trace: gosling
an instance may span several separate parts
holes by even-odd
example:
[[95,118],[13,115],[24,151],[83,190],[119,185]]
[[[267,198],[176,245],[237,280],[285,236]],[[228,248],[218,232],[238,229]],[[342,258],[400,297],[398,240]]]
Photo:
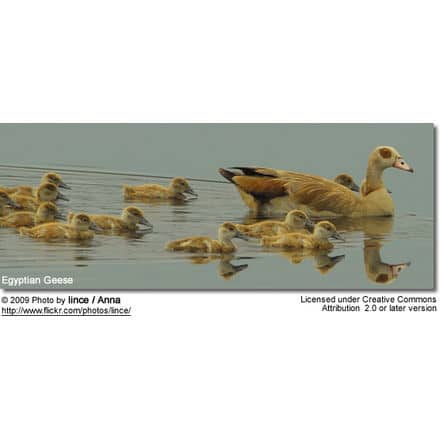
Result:
[[30,228],[24,227],[19,228],[20,235],[28,236],[37,239],[52,241],[67,240],[76,241],[89,240],[93,238],[94,234],[93,230],[99,230],[97,226],[92,221],[88,215],[80,213],[81,214],[75,214],[70,223],[47,223]]
[[35,212],[40,204],[44,202],[55,202],[59,200],[63,200],[70,201],[64,195],[58,192],[57,186],[51,183],[44,183],[38,187],[37,192],[35,197],[18,194],[14,194],[10,197],[16,202],[23,208],[27,210]]
[[235,252],[237,250],[236,246],[231,242],[234,237],[248,241],[248,237],[240,232],[233,223],[225,222],[218,228],[218,240],[212,239],[209,237],[202,236],[190,237],[170,242],[166,245],[165,249],[172,251],[181,251],[205,253],[215,253],[226,254]]
[[130,199],[169,199],[186,200],[185,194],[190,194],[196,196],[198,195],[191,187],[186,179],[181,177],[174,177],[172,180],[168,188],[157,184],[147,184],[136,186],[123,185],[123,194],[125,198]]
[[240,232],[251,237],[260,238],[263,236],[271,236],[285,233],[296,232],[307,232],[304,228],[311,228],[312,231],[314,224],[310,219],[302,210],[291,210],[286,216],[284,221],[268,220],[248,225],[237,224],[235,225]]
[[335,226],[330,221],[321,221],[315,225],[313,234],[291,233],[274,236],[263,236],[261,240],[261,245],[265,247],[296,249],[319,249],[328,250],[333,248],[333,244],[329,240],[330,237],[344,241],[340,234],[337,231]]
[[[37,188],[30,186],[24,185],[13,187],[1,187],[0,189],[4,191],[9,194],[17,194],[31,196],[36,196],[37,194],[38,186]],[[51,183],[57,186],[57,188],[61,188],[71,190],[70,186],[64,183],[60,175],[56,173],[52,172],[47,172],[49,173],[44,174],[40,182],[40,185],[46,183]]]
[[335,182],[340,184],[355,192],[359,192],[360,190],[359,186],[356,183],[351,175],[345,173],[337,175],[334,180]]
[[0,219],[0,227],[31,227],[45,223],[54,222],[57,220],[65,220],[65,218],[60,214],[56,205],[51,202],[43,202],[38,208],[36,212],[26,211],[21,211],[12,213],[7,216]]
[[[122,232],[130,232],[138,230],[138,224],[144,225],[151,229],[154,226],[146,219],[142,210],[133,206],[131,206],[124,209],[120,217],[108,215],[89,215],[92,221],[103,231]],[[75,214],[69,212],[68,221],[69,222],[73,219]]]
[[10,208],[14,208],[19,209],[22,207],[18,203],[11,199],[8,194],[4,191],[0,191],[0,217],[8,216],[7,215],[11,212]]

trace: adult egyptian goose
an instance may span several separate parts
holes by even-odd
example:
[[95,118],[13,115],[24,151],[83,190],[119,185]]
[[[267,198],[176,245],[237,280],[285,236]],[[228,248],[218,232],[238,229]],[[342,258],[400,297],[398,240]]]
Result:
[[300,209],[313,217],[332,217],[345,216],[352,217],[375,216],[392,216],[394,212],[394,203],[382,179],[385,169],[392,167],[406,171],[413,172],[412,168],[407,164],[395,148],[387,146],[381,146],[374,149],[369,158],[363,192],[359,196],[344,186],[325,178],[307,174],[264,168],[238,167],[241,173],[234,172],[223,169],[218,170],[224,177],[235,184],[242,198],[248,207],[257,212],[263,214],[285,213],[293,209]]

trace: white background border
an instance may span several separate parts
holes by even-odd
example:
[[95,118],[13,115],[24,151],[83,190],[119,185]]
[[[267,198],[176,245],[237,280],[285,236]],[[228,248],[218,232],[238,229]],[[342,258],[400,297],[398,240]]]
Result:
[[[1,336],[0,357],[0,435],[6,439],[229,439],[438,439],[439,362],[438,357],[439,314],[345,315],[318,313],[298,305],[298,294],[129,294],[135,306],[134,319],[0,319]],[[160,1],[41,1],[1,2],[0,121],[5,122],[438,122],[438,2],[354,1]]]

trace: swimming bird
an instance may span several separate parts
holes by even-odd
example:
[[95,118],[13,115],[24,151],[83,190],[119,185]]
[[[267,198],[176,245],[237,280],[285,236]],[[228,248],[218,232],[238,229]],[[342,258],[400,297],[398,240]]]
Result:
[[63,194],[59,193],[56,185],[49,183],[43,183],[38,187],[37,192],[35,197],[18,194],[11,195],[11,199],[18,203],[24,209],[32,211],[36,211],[39,205],[44,202],[54,202],[59,200],[63,200],[70,201]]
[[212,239],[209,237],[203,236],[189,237],[170,242],[165,247],[167,250],[176,251],[199,252],[206,253],[232,253],[236,251],[236,247],[231,240],[234,238],[239,238],[247,241],[248,237],[243,234],[237,229],[233,223],[225,222],[218,229],[218,240]]
[[[137,225],[141,224],[146,226],[151,229],[153,226],[145,217],[142,210],[134,206],[129,206],[124,209],[120,217],[109,215],[88,215],[91,219],[98,227],[104,231],[120,232],[135,231],[137,230]],[[75,214],[69,212],[68,221],[70,222]]]
[[79,214],[75,214],[70,223],[46,223],[31,228],[25,227],[19,228],[20,234],[34,238],[48,241],[63,240],[88,240],[93,238],[94,234],[93,230],[99,230],[97,226],[92,221],[88,215],[81,213]]
[[305,228],[309,228],[313,229],[314,224],[304,212],[299,210],[291,210],[286,216],[284,221],[267,220],[248,225],[238,224],[235,225],[239,231],[248,236],[258,238],[266,234],[266,236],[292,232],[306,232]]
[[125,198],[130,199],[169,199],[186,200],[185,194],[197,195],[191,187],[186,179],[182,177],[174,177],[172,180],[168,188],[157,184],[147,184],[136,186],[123,185],[123,193]]
[[[26,185],[19,185],[21,186],[9,187],[0,187],[0,189],[4,191],[9,194],[17,194],[31,196],[36,196],[37,194],[38,187],[34,187]],[[57,188],[61,188],[71,190],[70,186],[64,183],[60,175],[56,173],[52,172],[48,172],[41,177],[40,185],[46,183],[51,183],[57,186]]]
[[395,148],[388,146],[379,146],[373,150],[369,157],[364,187],[365,191],[358,196],[352,191],[342,185],[322,177],[306,174],[266,168],[238,167],[241,173],[220,169],[220,173],[228,180],[235,184],[243,200],[250,209],[264,214],[283,213],[295,209],[300,209],[313,217],[331,217],[346,216],[351,217],[374,216],[392,216],[394,212],[394,203],[382,179],[383,173],[386,169],[392,167],[406,171],[413,172],[412,168],[407,164]]
[[335,182],[346,187],[351,190],[355,192],[359,192],[360,190],[359,186],[356,183],[352,176],[346,173],[343,173],[338,175],[334,178],[334,182]]
[[295,233],[290,233],[273,236],[263,236],[261,240],[261,245],[265,247],[301,249],[321,249],[328,250],[333,248],[333,244],[329,240],[330,237],[344,241],[343,239],[337,231],[335,226],[330,221],[321,221],[315,225],[313,234]]
[[25,226],[30,227],[44,223],[53,222],[58,219],[61,220],[65,220],[64,216],[60,214],[56,205],[51,202],[45,202],[40,204],[36,212],[28,211],[19,211],[11,213],[5,217],[0,218],[0,227],[21,227]]
[[3,217],[7,215],[11,212],[11,208],[10,210],[9,207],[18,209],[23,208],[18,203],[11,199],[7,193],[3,191],[0,190],[0,217]]

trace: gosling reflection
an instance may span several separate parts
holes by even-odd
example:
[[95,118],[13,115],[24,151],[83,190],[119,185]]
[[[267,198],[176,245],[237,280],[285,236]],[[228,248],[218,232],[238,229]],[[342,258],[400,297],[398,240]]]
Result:
[[322,251],[315,251],[311,250],[307,252],[303,252],[298,251],[290,252],[282,252],[281,255],[289,260],[293,264],[300,264],[304,261],[308,259],[313,259],[314,267],[317,271],[324,275],[332,271],[337,264],[345,259],[345,255],[329,256],[328,252]]
[[189,257],[189,260],[194,264],[207,264],[213,261],[220,260],[217,269],[218,274],[226,280],[233,278],[237,273],[242,271],[248,267],[248,264],[235,265],[230,262],[234,259],[231,255],[212,255],[208,256],[197,256]]
[[384,284],[382,285],[393,283],[404,269],[410,266],[411,262],[396,264],[387,264],[381,260],[380,250],[382,246],[382,241],[374,239],[364,240],[364,257],[365,271],[369,280],[376,284]]

